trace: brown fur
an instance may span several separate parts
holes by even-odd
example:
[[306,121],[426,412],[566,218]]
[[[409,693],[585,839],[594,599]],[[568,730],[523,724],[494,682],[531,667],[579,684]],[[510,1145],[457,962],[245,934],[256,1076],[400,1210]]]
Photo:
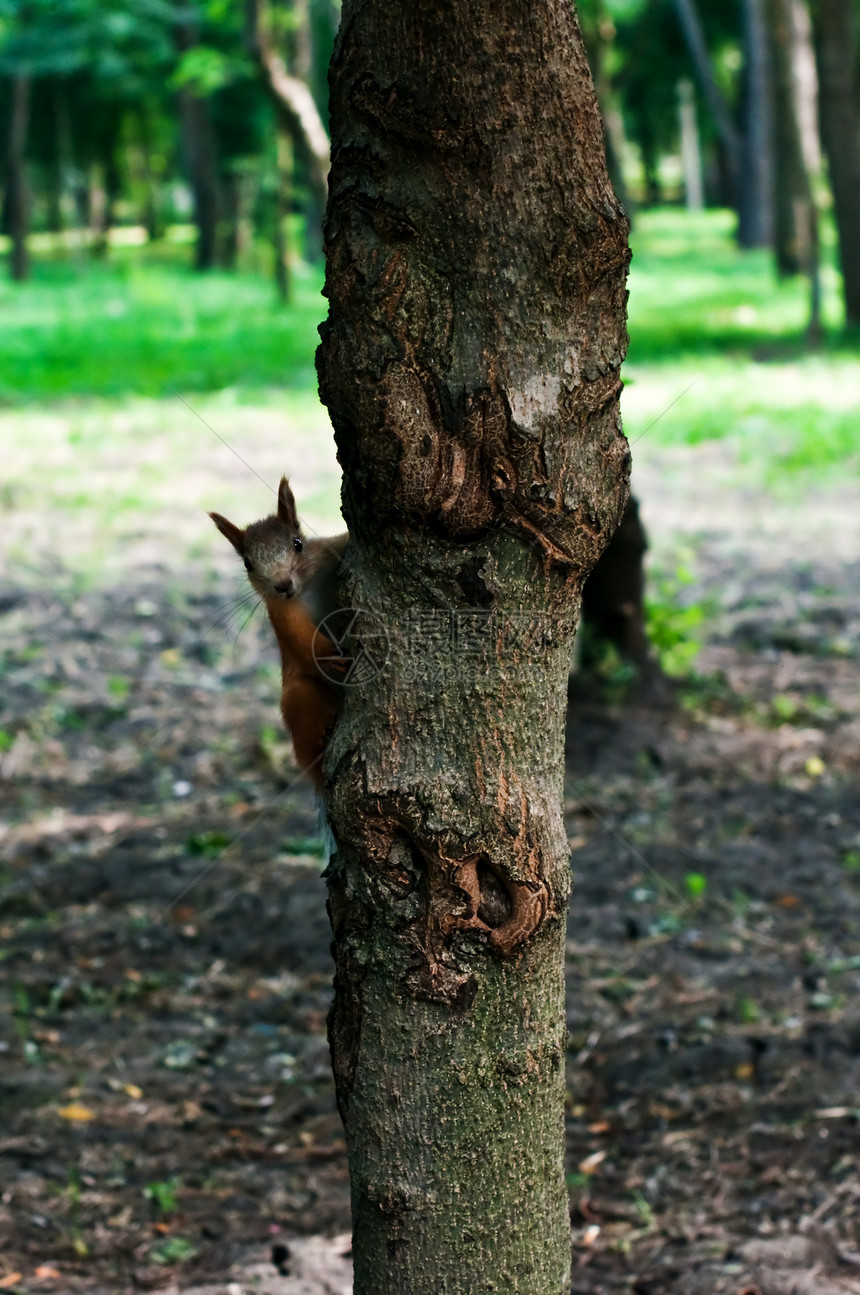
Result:
[[277,513],[241,529],[216,512],[209,515],[246,563],[250,584],[263,599],[280,648],[282,667],[281,712],[292,737],[299,770],[308,772],[319,792],[324,788],[321,762],[332,727],[342,705],[342,691],[320,672],[317,659],[337,657],[340,649],[316,627],[336,607],[334,592],[336,572],[349,538],[347,533],[330,539],[305,539],[302,534],[292,492],[285,476],[279,484]]

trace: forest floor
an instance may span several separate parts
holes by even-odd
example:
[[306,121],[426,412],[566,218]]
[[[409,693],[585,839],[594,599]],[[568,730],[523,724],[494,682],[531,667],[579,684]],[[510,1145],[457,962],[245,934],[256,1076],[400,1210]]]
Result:
[[[196,576],[193,550],[164,524],[108,578],[82,584],[52,578],[77,537],[32,497],[23,512],[4,504],[5,542],[18,526],[27,562],[10,561],[2,586],[0,1001],[0,1290],[121,1295],[134,1291],[331,1295],[348,1289],[349,1182],[324,1033],[332,973],[318,822],[309,789],[291,786],[290,749],[279,728],[274,644],[258,616],[238,638],[224,626],[224,572],[240,588],[226,551],[218,578]],[[860,512],[846,486],[802,498],[735,489],[733,450],[725,443],[652,452],[636,481],[659,570],[690,569],[678,598],[703,617],[695,674],[667,691],[574,680],[568,726],[566,812],[575,881],[568,938],[569,1084],[567,1138],[575,1294],[675,1295],[860,1291]],[[217,480],[204,487],[211,507],[224,507]]]

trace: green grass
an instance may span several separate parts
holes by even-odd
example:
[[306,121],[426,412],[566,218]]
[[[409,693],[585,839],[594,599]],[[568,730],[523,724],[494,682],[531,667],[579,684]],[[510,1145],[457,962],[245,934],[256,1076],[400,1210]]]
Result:
[[181,263],[140,249],[122,249],[106,262],[37,262],[32,279],[23,285],[0,279],[0,401],[6,405],[76,396],[118,397],[129,394],[162,397],[177,389],[188,394],[237,387],[249,392],[272,386],[309,387],[315,384],[314,353],[318,339],[317,326],[323,314],[320,271],[304,268],[296,278],[294,301],[286,309],[277,302],[273,285],[260,275],[217,272],[198,275]]
[[[194,274],[187,245],[112,248],[108,260],[52,259],[36,250],[33,279],[21,285],[0,277],[0,510],[7,567],[16,579],[37,571],[54,581],[65,571],[91,581],[157,560],[168,549],[178,576],[187,561],[210,571],[226,562],[204,510],[214,508],[242,523],[268,511],[280,472],[291,475],[309,528],[328,533],[339,526],[337,469],[328,419],[318,402],[313,362],[324,307],[320,270],[297,268],[294,302],[283,308],[263,272]],[[630,292],[630,348],[622,407],[635,464],[671,448],[729,442],[731,485],[797,492],[848,480],[858,472],[859,339],[839,334],[838,283],[831,263],[824,268],[826,343],[817,353],[804,349],[808,289],[802,280],[778,283],[766,253],[742,253],[734,246],[728,213],[663,209],[639,214],[634,231]]]
[[625,429],[638,457],[656,448],[728,440],[748,480],[782,490],[811,484],[826,485],[860,470],[860,431],[857,410],[860,387],[860,338],[840,332],[841,307],[831,245],[823,268],[825,340],[819,351],[806,347],[809,286],[802,278],[779,282],[767,252],[741,252],[732,241],[732,215],[723,211],[691,216],[677,208],[641,213],[634,231],[629,310],[630,347],[624,373],[626,387],[622,402]]
[[[763,249],[741,252],[733,241],[734,216],[726,210],[692,215],[679,208],[664,208],[639,214],[631,239],[633,254],[630,279],[629,329],[631,341],[628,359],[632,365],[684,363],[703,356],[734,354],[793,357],[803,353],[809,314],[809,286],[802,276],[780,281],[776,275],[771,254]],[[823,272],[825,327],[836,332],[841,312],[830,237]]]

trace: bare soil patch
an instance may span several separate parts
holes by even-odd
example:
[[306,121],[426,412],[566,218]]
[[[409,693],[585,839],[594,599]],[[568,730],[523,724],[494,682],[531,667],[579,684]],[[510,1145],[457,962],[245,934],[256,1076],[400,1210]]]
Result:
[[[255,620],[234,644],[221,624],[223,594],[168,575],[166,560],[115,586],[57,595],[42,580],[13,576],[2,584],[0,1009],[0,1287],[26,1292],[307,1291],[297,1237],[340,1237],[329,1255],[340,1264],[350,1220],[346,1161],[324,1039],[331,975],[321,839],[310,789],[291,786],[290,751],[279,730],[274,642]],[[594,680],[575,680],[568,723],[567,815],[575,880],[568,944],[569,1094],[567,1121],[575,1293],[826,1292],[860,1290],[860,1102],[860,797],[860,550],[751,544],[743,553],[728,524],[697,532],[694,596],[716,604],[694,684],[607,695]]]

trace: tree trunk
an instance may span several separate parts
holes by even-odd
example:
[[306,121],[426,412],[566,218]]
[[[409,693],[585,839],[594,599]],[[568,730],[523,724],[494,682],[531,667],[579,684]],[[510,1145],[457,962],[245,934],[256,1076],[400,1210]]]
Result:
[[600,644],[611,644],[625,661],[642,666],[649,660],[649,642],[646,629],[644,556],[647,549],[647,539],[639,514],[637,501],[631,496],[619,525],[584,586],[582,604],[582,623],[590,632],[594,659],[598,658]]
[[[208,101],[186,85],[179,88],[178,97],[186,167],[192,191],[195,221],[198,233],[195,255],[195,265],[198,270],[212,269],[216,264],[218,256],[218,229],[221,203],[214,130]],[[185,19],[177,23],[176,34],[178,47],[183,52],[196,46],[198,39],[192,23]]]
[[136,115],[136,121],[140,152],[140,182],[143,194],[141,217],[150,242],[158,241],[164,237],[166,231],[161,190],[161,178],[154,154],[153,144],[152,115],[150,107],[145,103],[140,105]]
[[603,125],[605,154],[608,172],[616,196],[631,220],[633,216],[632,198],[625,180],[623,166],[626,144],[624,121],[613,89],[611,76],[606,63],[611,60],[615,34],[615,27],[603,3],[598,3],[592,14],[590,23],[586,24],[584,17],[580,18],[581,28]]
[[728,103],[718,85],[706,44],[700,17],[695,0],[674,0],[676,13],[701,90],[717,131],[731,205],[737,207],[741,182],[742,140],[734,121]]
[[11,77],[11,105],[7,141],[5,205],[5,224],[11,240],[10,274],[13,280],[20,281],[26,279],[29,269],[27,242],[29,219],[25,158],[25,149],[29,117],[30,95],[30,75],[19,71]]
[[773,239],[773,127],[770,61],[764,8],[765,0],[743,0],[744,90],[744,120],[742,160],[738,193],[738,242],[743,248],[770,247]]
[[858,90],[858,53],[856,12],[852,0],[818,0],[813,7],[819,84],[819,103],[822,137],[827,158],[833,196],[843,278],[846,317],[849,324],[860,324],[860,94]]
[[681,78],[677,84],[682,167],[684,182],[685,203],[688,211],[701,211],[704,207],[704,191],[702,161],[693,82],[688,78]]
[[566,682],[583,581],[616,526],[626,502],[629,452],[618,423],[619,369],[625,350],[627,227],[604,168],[601,122],[570,0],[462,0],[454,14],[441,0],[346,0],[331,72],[332,172],[326,227],[328,317],[317,362],[344,472],[344,512],[349,525],[347,600],[361,610],[351,647],[366,683],[349,690],[325,763],[331,778],[329,813],[337,847],[328,872],[337,971],[329,1040],[351,1164],[356,1295],[566,1294],[569,1288],[569,1215],[563,1172],[564,1021],[563,962],[569,863],[561,809]]
[[815,272],[813,253],[817,246],[817,223],[812,191],[803,145],[799,77],[795,74],[801,58],[795,48],[803,33],[793,11],[801,8],[798,0],[767,0],[767,19],[770,38],[774,104],[774,246],[778,271],[781,276]]
[[810,149],[804,145],[803,69],[811,62],[812,48],[808,15],[800,0],[767,0],[766,8],[771,44],[774,105],[774,247],[778,271],[781,276],[804,273],[810,282],[810,316],[807,338],[816,345],[822,331],[818,215],[807,158]]
[[293,157],[292,142],[286,131],[279,129],[277,133],[276,168],[276,189],[274,197],[274,213],[273,244],[275,263],[275,277],[279,300],[285,304],[290,300],[292,289],[291,254],[288,223],[292,205],[292,185]]

